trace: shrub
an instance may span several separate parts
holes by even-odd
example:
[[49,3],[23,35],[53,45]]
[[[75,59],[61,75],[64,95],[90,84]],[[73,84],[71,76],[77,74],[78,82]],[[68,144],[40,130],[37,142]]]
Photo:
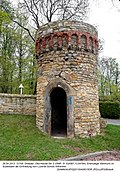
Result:
[[107,96],[99,96],[101,102],[102,101],[119,101],[120,103],[120,91],[119,93],[115,93]]
[[107,101],[103,102],[105,101],[101,102],[100,100],[99,106],[101,115],[101,117],[105,118],[114,119],[119,119],[120,117],[120,103],[118,102],[109,102]]

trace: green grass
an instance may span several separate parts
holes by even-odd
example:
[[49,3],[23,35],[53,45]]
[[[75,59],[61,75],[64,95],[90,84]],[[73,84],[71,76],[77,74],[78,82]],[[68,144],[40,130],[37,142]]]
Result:
[[34,116],[12,115],[0,115],[0,160],[55,160],[60,159],[71,156],[83,154],[91,152],[106,150],[120,150],[120,126],[118,126],[108,125],[105,130],[103,134],[95,137],[89,138],[82,138],[78,137],[71,139],[59,139],[51,138],[48,136],[44,134],[36,128],[35,123],[35,118]]

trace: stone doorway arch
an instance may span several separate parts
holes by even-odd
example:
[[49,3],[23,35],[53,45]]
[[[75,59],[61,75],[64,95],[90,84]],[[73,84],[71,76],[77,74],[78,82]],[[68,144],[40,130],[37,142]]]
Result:
[[[49,83],[46,89],[45,104],[44,122],[44,131],[50,135],[51,136],[61,136],[74,137],[74,124],[73,107],[73,96],[74,98],[73,92],[74,92],[72,88],[65,83],[60,79],[56,79],[58,80],[54,80]],[[55,109],[55,104],[54,106],[55,100],[57,104],[58,103],[56,106],[59,105],[61,106],[56,110],[60,112],[53,113],[55,112],[53,112]],[[63,124],[59,129],[53,124],[56,123],[55,125],[59,124],[57,125]],[[60,113],[64,113],[63,114],[62,118],[60,118]],[[61,119],[59,120],[61,121],[55,121],[58,120],[60,119],[52,119],[56,117]],[[63,107],[63,111],[59,109]],[[60,100],[57,100],[58,99]]]

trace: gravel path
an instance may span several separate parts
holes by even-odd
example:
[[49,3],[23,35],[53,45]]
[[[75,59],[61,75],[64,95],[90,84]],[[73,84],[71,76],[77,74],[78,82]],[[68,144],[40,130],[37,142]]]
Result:
[[120,161],[120,150],[118,151],[103,151],[99,152],[91,153],[84,155],[79,155],[77,156],[64,159],[62,160],[65,161]]
[[92,157],[90,157],[83,159],[78,159],[80,160],[84,161],[82,160],[87,161],[85,160],[92,161],[120,161],[120,151],[112,151],[108,153],[106,153]]
[[120,119],[106,119],[108,124],[116,125],[120,125]]

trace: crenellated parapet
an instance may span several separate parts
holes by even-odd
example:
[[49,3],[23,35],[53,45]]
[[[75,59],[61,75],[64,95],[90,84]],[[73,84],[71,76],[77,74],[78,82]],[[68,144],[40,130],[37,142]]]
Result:
[[97,33],[96,29],[92,26],[88,24],[74,21],[57,21],[59,22],[54,22],[47,25],[42,26],[38,31],[36,37],[36,52],[37,58],[40,54],[51,51],[64,50],[64,49],[71,50],[85,51],[88,52],[95,54],[98,52],[98,46]]

